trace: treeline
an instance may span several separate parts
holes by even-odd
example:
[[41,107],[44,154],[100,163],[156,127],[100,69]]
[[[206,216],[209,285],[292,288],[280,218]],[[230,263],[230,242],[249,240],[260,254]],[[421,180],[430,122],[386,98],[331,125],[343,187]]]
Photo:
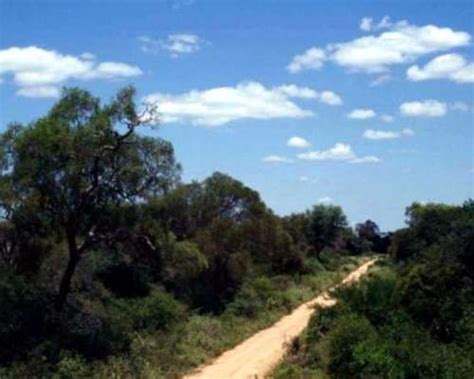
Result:
[[340,289],[337,293],[340,302],[333,308],[319,311],[313,318],[307,331],[306,336],[294,342],[292,351],[285,362],[277,371],[276,378],[325,377],[350,378],[358,377],[411,378],[472,378],[474,374],[474,201],[470,200],[459,207],[440,204],[414,204],[406,209],[407,227],[394,233],[392,243],[389,249],[391,259],[384,261],[373,275],[358,286]]
[[[295,303],[284,294],[291,284],[322,272],[336,271],[344,261],[341,257],[375,251],[382,253],[387,251],[392,236],[380,232],[376,224],[370,220],[351,229],[340,207],[329,205],[317,205],[307,212],[286,217],[278,217],[264,204],[258,193],[228,175],[216,173],[203,181],[184,184],[180,181],[181,166],[177,163],[171,143],[158,138],[145,137],[137,131],[156,118],[155,109],[138,110],[134,102],[134,88],[124,88],[106,105],[89,93],[78,89],[68,89],[46,115],[27,125],[11,124],[0,136],[0,211],[0,368],[0,374],[15,376],[61,376],[54,367],[60,365],[75,378],[80,376],[79,368],[68,367],[70,356],[86,361],[99,360],[129,351],[138,332],[163,333],[195,314],[230,314],[252,318],[261,310],[292,308]],[[397,234],[397,244],[404,243]]]

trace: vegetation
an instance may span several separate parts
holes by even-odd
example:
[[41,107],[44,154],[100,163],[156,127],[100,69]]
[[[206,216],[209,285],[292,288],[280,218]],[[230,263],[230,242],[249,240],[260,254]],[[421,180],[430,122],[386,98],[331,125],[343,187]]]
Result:
[[171,143],[156,137],[145,137],[139,131],[156,118],[155,109],[143,108],[140,112],[134,102],[134,88],[124,88],[107,105],[84,90],[68,89],[45,116],[27,125],[12,124],[0,136],[0,369],[0,378],[35,377],[72,378],[108,377],[168,377],[184,373],[270,324],[298,305],[338,281],[345,272],[359,264],[365,253],[390,253],[373,275],[359,286],[337,290],[340,302],[334,308],[318,311],[304,337],[294,342],[288,360],[275,372],[277,377],[318,377],[471,378],[474,373],[474,201],[460,206],[414,204],[407,209],[407,228],[384,234],[371,219],[350,228],[341,207],[320,204],[305,212],[279,218],[264,204],[258,193],[227,174],[217,172],[201,182],[183,183]]
[[381,262],[375,272],[358,286],[342,288],[336,292],[339,302],[335,307],[318,311],[312,319],[305,336],[293,343],[293,348],[284,363],[275,371],[276,378],[327,377],[347,378],[362,377],[407,378],[473,378],[474,371],[474,201],[467,201],[463,206],[450,206],[439,204],[420,205],[416,203],[406,209],[408,227],[394,233],[390,251],[391,257]]
[[201,182],[184,183],[180,181],[180,169],[170,143],[159,138],[143,136],[139,131],[157,117],[154,109],[138,109],[134,102],[134,88],[124,88],[107,104],[80,89],[68,89],[45,116],[27,125],[12,124],[0,136],[0,305],[0,377],[52,377],[56,378],[125,377],[155,377],[175,375],[192,368],[276,320],[297,305],[336,282],[349,269],[358,264],[360,255],[373,251],[372,239],[383,238],[376,227],[374,235],[357,234],[348,225],[340,207],[318,205],[308,212],[281,218],[265,206],[258,193],[226,174],[216,173]]

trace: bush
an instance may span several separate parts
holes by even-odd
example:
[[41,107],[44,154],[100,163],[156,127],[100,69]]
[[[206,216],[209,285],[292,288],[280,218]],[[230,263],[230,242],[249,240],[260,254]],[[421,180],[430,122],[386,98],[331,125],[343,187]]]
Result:
[[398,376],[400,370],[390,353],[388,345],[381,340],[376,331],[367,319],[354,315],[348,315],[340,318],[328,335],[329,357],[329,370],[334,376],[342,378],[352,378],[357,376],[390,377],[394,378]]
[[0,363],[5,363],[22,357],[28,353],[30,349],[40,342],[46,331],[47,325],[47,305],[49,298],[48,294],[43,292],[39,289],[29,285],[25,282],[23,278],[9,271],[0,270]]
[[155,289],[149,296],[138,299],[121,299],[115,301],[116,311],[123,313],[128,317],[133,330],[139,330],[143,329],[154,330],[161,330],[169,328],[176,323],[183,320],[185,316],[185,308],[181,303],[174,299],[172,295]]

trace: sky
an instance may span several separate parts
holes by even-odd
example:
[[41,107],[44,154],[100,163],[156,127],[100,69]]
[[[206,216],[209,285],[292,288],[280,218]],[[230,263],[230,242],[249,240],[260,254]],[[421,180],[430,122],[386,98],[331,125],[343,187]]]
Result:
[[352,224],[372,218],[386,231],[404,226],[404,208],[415,201],[457,203],[474,197],[474,65],[473,61],[474,5],[469,1],[400,1],[206,0],[80,0],[0,0],[0,133],[11,121],[28,123],[45,114],[58,97],[63,87],[80,86],[108,101],[119,89],[131,83],[137,88],[137,103],[157,105],[160,114],[159,127],[143,130],[144,134],[158,136],[173,142],[178,160],[183,164],[183,181],[201,180],[217,171],[225,172],[259,191],[266,204],[280,215],[303,211],[319,203],[341,205]]

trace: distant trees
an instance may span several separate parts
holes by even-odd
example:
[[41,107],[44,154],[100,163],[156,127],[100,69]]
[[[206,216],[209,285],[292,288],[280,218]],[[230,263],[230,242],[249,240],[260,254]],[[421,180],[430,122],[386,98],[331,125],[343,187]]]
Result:
[[367,220],[363,223],[358,223],[355,228],[360,244],[365,247],[366,250],[371,250],[380,253],[386,253],[391,241],[391,235],[380,231],[379,227],[373,220]]
[[137,111],[133,98],[136,91],[131,87],[120,90],[110,104],[103,105],[88,92],[77,89],[66,89],[61,98],[45,116],[26,126],[17,124],[11,125],[0,137],[1,166],[0,193],[0,204],[7,218],[14,219],[17,213],[32,211],[50,231],[64,236],[67,242],[69,257],[66,269],[62,278],[56,303],[57,310],[61,310],[65,302],[76,267],[83,254],[98,244],[113,239],[114,235],[101,230],[101,215],[110,205],[133,202],[150,196],[167,192],[178,181],[180,168],[175,160],[171,144],[158,138],[142,137],[136,133],[137,129],[152,119],[154,109],[148,109],[141,113]]
[[308,212],[308,227],[307,232],[308,240],[318,256],[324,247],[332,245],[340,235],[343,230],[348,226],[346,217],[342,210],[339,206],[329,205],[321,205],[323,204],[314,206],[312,210]]

